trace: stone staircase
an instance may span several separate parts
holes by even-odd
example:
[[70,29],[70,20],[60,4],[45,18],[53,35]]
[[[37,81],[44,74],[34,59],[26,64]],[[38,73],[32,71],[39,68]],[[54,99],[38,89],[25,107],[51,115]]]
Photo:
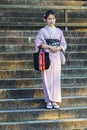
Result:
[[[4,0],[0,2],[0,14],[1,18],[0,23],[0,77],[0,130],[87,130],[87,28],[85,31],[81,30],[77,31],[72,29],[67,31],[67,32],[63,30],[65,35],[68,46],[66,54],[67,61],[65,66],[62,67],[62,77],[61,81],[62,91],[62,104],[59,110],[53,110],[55,109],[50,110],[46,109],[43,96],[42,81],[40,76],[40,72],[34,70],[33,65],[34,39],[38,31],[38,29],[44,25],[43,21],[38,21],[39,23],[43,22],[41,26],[39,24],[37,29],[36,23],[31,26],[24,27],[25,24],[29,22],[33,23],[37,21],[39,16],[42,17],[43,13],[46,9],[26,9],[26,5],[34,2],[38,3],[34,0],[33,2],[29,0],[21,0],[20,2],[17,0],[11,1],[13,0]],[[51,2],[60,2],[62,8],[62,2],[66,2],[67,4],[67,1],[60,1],[55,0]],[[25,5],[25,9],[23,10],[23,6],[19,9],[17,5],[21,3],[22,4],[18,6]],[[84,3],[87,1],[74,1],[75,2]],[[76,12],[79,13],[79,18],[82,18],[80,12]],[[86,13],[83,9],[83,13],[86,17]],[[57,16],[61,16],[61,12],[60,11]],[[12,7],[16,4],[15,8]],[[40,0],[36,0],[39,2],[41,2]],[[34,11],[32,15],[32,10]],[[85,21],[87,19],[84,19],[84,23]],[[72,2],[73,1],[68,1],[68,2]],[[20,25],[22,25],[21,27],[20,29]],[[31,20],[30,17],[28,17],[31,16]]]
[[69,0],[71,1],[65,0],[52,0],[54,1],[48,0],[20,0],[22,1],[16,0],[2,0],[4,1],[0,1],[0,28],[3,29],[3,28],[6,29],[10,28],[10,29],[14,28],[13,29],[17,28],[20,29],[38,29],[43,26],[45,25],[43,21],[43,13],[47,10],[51,8],[52,9],[57,13],[57,26],[62,28],[63,30],[65,26],[69,27],[69,30],[71,30],[73,26],[73,30],[76,29],[80,28],[87,29],[87,11],[86,4],[87,6],[87,1],[85,1],[79,0],[81,1],[75,0]]

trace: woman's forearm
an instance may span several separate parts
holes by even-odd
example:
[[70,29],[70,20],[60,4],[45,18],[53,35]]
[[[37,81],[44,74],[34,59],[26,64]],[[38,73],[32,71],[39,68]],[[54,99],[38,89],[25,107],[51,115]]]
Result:
[[47,44],[44,44],[40,47],[43,49],[50,49],[52,47]]

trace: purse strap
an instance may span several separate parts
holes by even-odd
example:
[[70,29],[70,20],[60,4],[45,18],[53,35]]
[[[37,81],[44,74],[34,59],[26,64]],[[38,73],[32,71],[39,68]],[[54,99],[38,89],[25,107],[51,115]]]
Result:
[[39,53],[41,49],[43,52],[44,50],[44,48],[43,50],[42,45],[40,45],[39,48]]
[[41,48],[41,44],[39,47],[39,70],[44,71],[45,67],[45,58],[44,53],[44,49]]

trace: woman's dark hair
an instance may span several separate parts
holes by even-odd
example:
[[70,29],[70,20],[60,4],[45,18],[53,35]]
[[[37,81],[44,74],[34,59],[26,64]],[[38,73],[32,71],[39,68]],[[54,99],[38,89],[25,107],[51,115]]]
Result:
[[53,15],[56,17],[55,12],[54,14],[53,10],[48,10],[44,15],[44,19],[47,19],[48,16],[52,14]]

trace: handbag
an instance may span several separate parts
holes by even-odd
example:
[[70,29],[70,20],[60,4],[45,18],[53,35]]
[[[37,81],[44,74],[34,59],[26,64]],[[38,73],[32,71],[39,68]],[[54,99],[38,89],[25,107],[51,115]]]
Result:
[[43,71],[49,68],[50,64],[49,53],[44,51],[44,49],[39,48],[39,51],[34,53],[33,56],[33,61],[35,70],[38,70]]

